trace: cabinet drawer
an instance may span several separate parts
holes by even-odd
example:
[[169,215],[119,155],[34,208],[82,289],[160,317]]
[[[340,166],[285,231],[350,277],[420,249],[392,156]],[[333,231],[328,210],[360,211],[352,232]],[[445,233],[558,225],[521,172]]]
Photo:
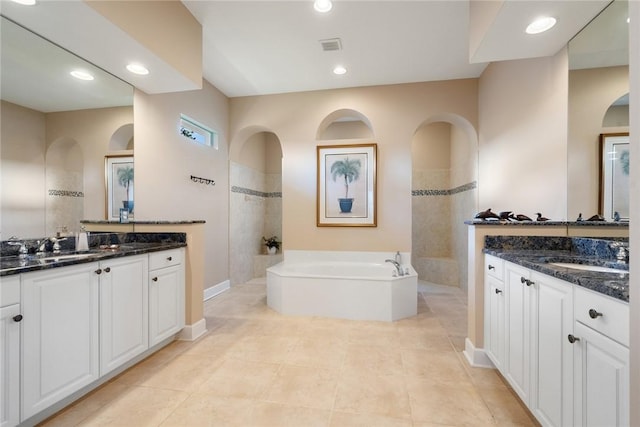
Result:
[[150,253],[149,256],[149,270],[153,270],[181,264],[182,262],[182,258],[183,250],[179,248],[165,251]]
[[10,276],[5,276],[0,278],[0,307],[2,307],[14,304],[20,304],[20,275],[12,275]]
[[501,259],[491,255],[485,255],[485,262],[484,269],[485,273],[501,281],[505,280],[504,279],[504,261]]
[[594,292],[575,286],[575,317],[578,321],[626,346],[629,346],[629,308],[628,304]]

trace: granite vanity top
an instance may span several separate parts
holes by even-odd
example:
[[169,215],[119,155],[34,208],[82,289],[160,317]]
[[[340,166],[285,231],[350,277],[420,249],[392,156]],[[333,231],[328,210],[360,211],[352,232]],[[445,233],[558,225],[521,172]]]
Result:
[[[59,253],[46,252],[41,254],[33,253],[22,256],[15,254],[7,254],[4,250],[0,262],[0,276],[5,276],[72,265],[87,263],[113,258],[135,255],[178,248],[187,246],[185,233],[91,233],[89,239],[89,251],[75,251],[75,244],[72,238],[60,243],[71,242],[64,245]],[[28,247],[38,245],[27,242]]]
[[588,271],[556,266],[550,263],[570,263],[592,265],[619,269],[628,271],[628,262],[617,260],[615,256],[616,244],[626,244],[626,239],[602,239],[559,237],[489,236],[485,240],[485,246],[483,252],[535,271],[554,277],[626,302],[629,302],[629,279],[628,274]]

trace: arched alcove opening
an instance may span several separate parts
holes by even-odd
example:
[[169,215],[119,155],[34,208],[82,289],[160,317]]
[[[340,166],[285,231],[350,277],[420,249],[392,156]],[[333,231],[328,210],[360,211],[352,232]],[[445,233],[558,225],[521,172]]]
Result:
[[230,279],[232,284],[246,283],[252,279],[266,277],[266,268],[282,260],[281,249],[276,255],[267,255],[263,237],[277,236],[278,241],[282,242],[282,150],[279,138],[269,130],[256,128],[249,132],[239,133],[243,137],[235,143],[230,153],[230,254]]
[[374,135],[372,126],[368,118],[361,113],[357,111],[349,109],[341,109],[333,112],[326,116],[319,126],[315,137],[319,140],[358,139],[371,139]]
[[78,142],[70,138],[61,138],[52,142],[45,154],[46,209],[45,231],[47,236],[52,236],[59,231],[77,232],[84,215],[84,160],[82,150]]
[[455,115],[441,115],[425,121],[418,127],[412,139],[412,263],[421,280],[438,284],[466,288],[467,278],[467,232],[464,221],[472,216],[477,210],[477,135],[474,128],[467,120]]
[[109,142],[108,151],[110,152],[134,150],[134,128],[133,123],[129,123],[120,127],[113,133]]
[[608,108],[603,118],[602,125],[603,128],[620,127],[629,127],[629,94],[628,92],[616,99]]

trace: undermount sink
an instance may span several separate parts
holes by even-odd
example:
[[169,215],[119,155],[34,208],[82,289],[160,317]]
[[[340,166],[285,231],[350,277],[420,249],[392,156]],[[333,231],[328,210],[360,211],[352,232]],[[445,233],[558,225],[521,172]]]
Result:
[[614,268],[584,264],[572,263],[553,262],[548,264],[558,267],[567,268],[586,271],[599,272],[611,273],[624,274],[630,273],[626,270]]
[[54,255],[43,257],[38,257],[34,258],[35,260],[44,261],[59,261],[77,259],[83,259],[91,256],[95,254],[92,253],[84,253],[80,254],[72,254]]

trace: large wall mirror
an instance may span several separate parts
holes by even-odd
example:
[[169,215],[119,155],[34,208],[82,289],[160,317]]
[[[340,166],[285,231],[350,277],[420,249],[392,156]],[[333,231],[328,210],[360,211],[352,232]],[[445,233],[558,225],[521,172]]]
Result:
[[[570,41],[568,47],[569,61],[568,144],[568,191],[567,220],[575,220],[581,212],[584,218],[597,213],[604,216],[607,221],[614,221],[615,209],[607,209],[605,187],[606,162],[621,160],[610,156],[618,154],[605,152],[601,147],[601,135],[624,134],[629,132],[629,81],[628,58],[629,50],[628,37],[628,2],[624,0],[614,0],[604,10]],[[619,155],[624,155],[623,150],[618,150]],[[625,218],[624,213],[620,213],[623,221]]]
[[115,156],[133,156],[133,88],[125,82],[31,32],[3,16],[0,21],[1,39],[1,118],[0,173],[1,177],[0,210],[0,240],[6,240],[13,236],[28,238],[51,236],[58,232],[72,233],[79,230],[81,219],[106,219],[105,159]]

